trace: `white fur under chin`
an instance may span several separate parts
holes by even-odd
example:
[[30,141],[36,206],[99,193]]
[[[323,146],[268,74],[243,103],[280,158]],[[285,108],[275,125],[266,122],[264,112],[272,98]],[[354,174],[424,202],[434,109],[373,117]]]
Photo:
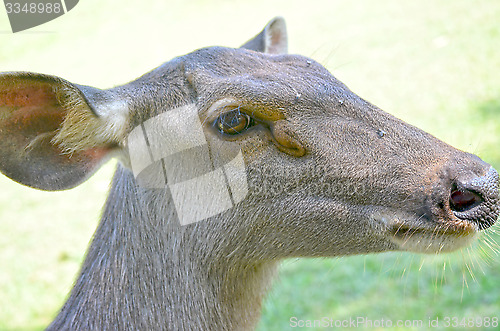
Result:
[[424,234],[420,233],[406,236],[403,238],[392,237],[391,240],[399,245],[403,250],[416,253],[434,254],[452,252],[471,245],[477,239],[477,232],[465,234],[459,236],[442,234],[434,234],[429,232]]

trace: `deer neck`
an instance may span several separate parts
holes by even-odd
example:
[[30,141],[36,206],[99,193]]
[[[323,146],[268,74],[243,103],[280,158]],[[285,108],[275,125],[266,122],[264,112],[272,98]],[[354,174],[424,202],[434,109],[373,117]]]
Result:
[[158,192],[152,196],[138,190],[130,171],[118,166],[102,218],[74,287],[67,301],[49,329],[154,329],[160,326],[170,330],[242,330],[254,328],[260,315],[262,301],[269,287],[276,269],[276,262],[245,263],[227,259],[212,253],[217,250],[214,245],[221,244],[197,235],[187,227],[180,227],[172,221],[172,216]]

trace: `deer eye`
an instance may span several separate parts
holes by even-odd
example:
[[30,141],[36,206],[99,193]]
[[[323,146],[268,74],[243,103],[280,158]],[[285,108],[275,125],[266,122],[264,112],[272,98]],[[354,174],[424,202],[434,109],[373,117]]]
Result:
[[241,111],[239,107],[229,111],[225,112],[218,117],[214,124],[220,133],[230,135],[235,135],[243,133],[247,129],[255,124],[253,118]]

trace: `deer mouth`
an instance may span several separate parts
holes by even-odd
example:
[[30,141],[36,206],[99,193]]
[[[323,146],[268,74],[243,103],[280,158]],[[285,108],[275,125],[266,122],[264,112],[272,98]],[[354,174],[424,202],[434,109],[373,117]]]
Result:
[[460,222],[443,225],[439,225],[432,227],[412,227],[404,224],[396,225],[396,224],[392,226],[390,232],[395,238],[404,239],[408,238],[414,235],[428,235],[429,233],[435,236],[452,236],[461,237],[477,233],[475,226],[467,222],[460,221]]
[[477,225],[471,222],[456,218],[448,221],[433,222],[426,219],[421,219],[417,221],[411,221],[399,219],[394,219],[387,224],[387,235],[390,241],[398,245],[401,249],[418,253],[436,253],[453,251],[467,246],[473,242],[477,235],[478,231]]

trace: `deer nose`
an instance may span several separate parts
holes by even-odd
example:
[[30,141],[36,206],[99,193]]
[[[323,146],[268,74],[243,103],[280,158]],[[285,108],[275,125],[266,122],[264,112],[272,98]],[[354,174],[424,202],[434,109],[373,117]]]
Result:
[[449,207],[455,216],[460,219],[466,221],[476,224],[479,230],[485,229],[493,225],[498,217],[500,212],[499,183],[499,175],[496,170],[484,162],[480,161],[483,167],[489,170],[481,171],[484,175],[477,175],[478,172],[462,170],[453,180],[449,194]]

